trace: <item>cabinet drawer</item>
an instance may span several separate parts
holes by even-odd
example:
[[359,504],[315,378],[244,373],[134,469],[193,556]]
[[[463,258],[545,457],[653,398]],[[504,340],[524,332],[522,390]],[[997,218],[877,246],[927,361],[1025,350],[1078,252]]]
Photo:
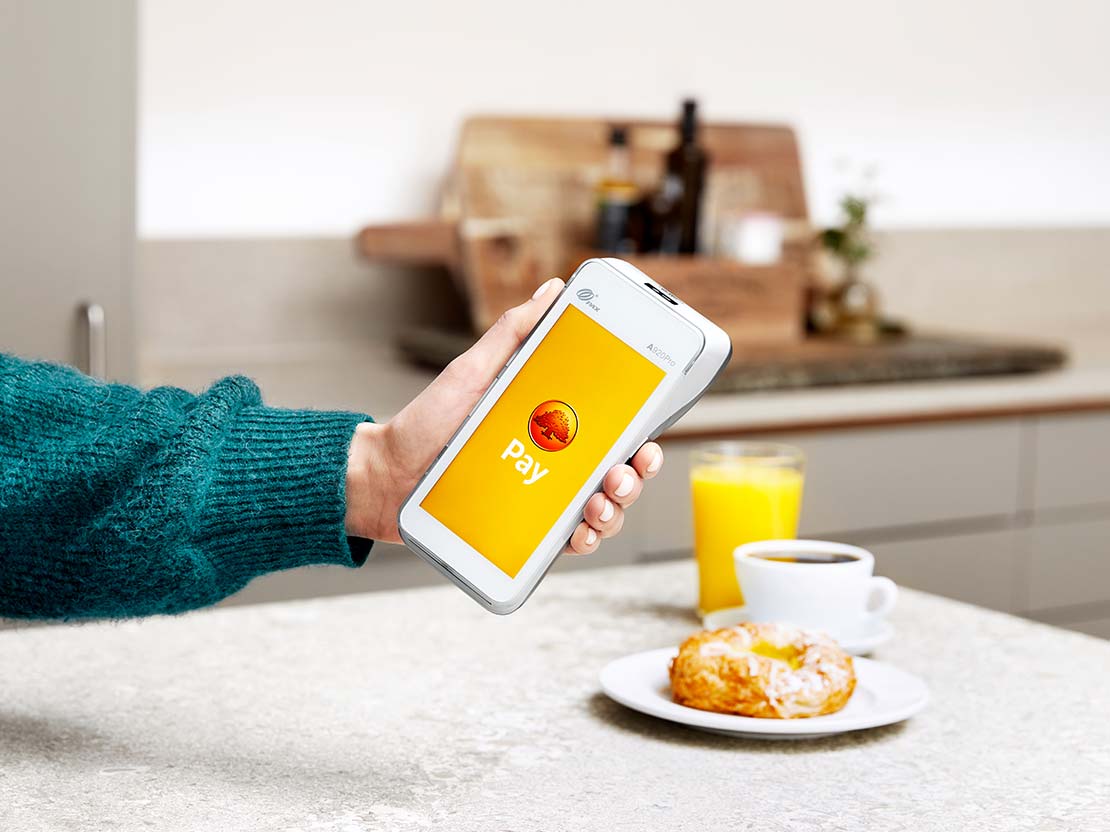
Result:
[[972,423],[838,431],[787,438],[805,450],[808,462],[801,526],[804,534],[887,528],[987,516],[1012,515],[1018,510],[1021,443],[1021,425],[1015,418]]
[[902,585],[985,607],[1011,612],[1019,610],[1023,602],[1021,582],[1022,566],[1028,545],[1027,534],[1023,530],[991,532],[876,544],[868,547],[876,556],[876,573],[890,577]]
[[1039,418],[1036,423],[1034,509],[1046,509],[1106,503],[1110,504],[1110,427],[1110,412],[1093,413]]
[[[832,431],[752,438],[786,442],[802,448],[808,460],[800,533],[825,535],[987,516],[1013,515],[1018,509],[1021,426],[1016,418],[971,423]],[[667,462],[660,476],[645,490],[642,504],[633,508],[635,528],[642,533],[649,552],[692,547],[692,521],[688,477],[690,453],[701,443],[687,440],[663,441]]]
[[1029,609],[1034,610],[1106,601],[1110,601],[1110,519],[1096,521],[1037,526],[1031,530],[1031,540],[1029,582]]

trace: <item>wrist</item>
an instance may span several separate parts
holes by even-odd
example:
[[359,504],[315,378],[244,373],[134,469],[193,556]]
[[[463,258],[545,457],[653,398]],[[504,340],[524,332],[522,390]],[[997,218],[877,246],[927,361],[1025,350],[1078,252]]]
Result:
[[382,508],[382,478],[390,469],[384,458],[388,443],[385,437],[388,426],[364,421],[356,426],[348,451],[348,461],[345,481],[346,499],[345,527],[348,535],[378,540],[389,539],[379,516]]

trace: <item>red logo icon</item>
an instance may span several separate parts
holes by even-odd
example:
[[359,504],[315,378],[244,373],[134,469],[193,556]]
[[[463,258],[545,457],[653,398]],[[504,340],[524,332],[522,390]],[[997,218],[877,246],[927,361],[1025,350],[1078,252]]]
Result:
[[578,417],[574,410],[567,403],[557,400],[549,400],[542,403],[533,410],[528,423],[529,435],[534,444],[545,451],[554,452],[566,448],[573,441],[578,429]]

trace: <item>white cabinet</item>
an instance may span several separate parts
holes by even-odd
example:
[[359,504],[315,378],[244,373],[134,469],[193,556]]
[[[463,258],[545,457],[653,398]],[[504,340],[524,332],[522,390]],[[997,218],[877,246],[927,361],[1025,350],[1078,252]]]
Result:
[[1036,611],[1059,607],[1106,603],[1110,614],[1110,517],[1100,520],[1038,525],[1031,529],[1031,550],[1028,592],[1028,609]]
[[[1110,435],[1110,412],[1072,416],[1018,417],[909,426],[811,432],[750,438],[786,441],[802,448],[809,458],[800,532],[858,543],[876,552],[878,571],[902,585],[1009,612],[1027,613],[1052,623],[1094,633],[1108,632],[1110,605],[1110,462],[1102,435]],[[688,470],[690,453],[701,441],[672,439],[663,441],[667,463],[628,515],[623,533],[590,558],[563,558],[557,569],[574,569],[689,556],[692,546],[692,518]],[[300,571],[269,577],[243,594],[246,600],[408,585],[439,580],[435,575],[396,547],[380,547],[381,561],[341,583],[327,574]]]
[[1104,504],[1110,507],[1110,412],[1097,412],[1043,417],[1036,420],[1036,437],[1034,507],[1037,511]]
[[780,438],[804,448],[807,464],[802,530],[806,534],[911,526],[972,518],[1013,515],[1018,507],[1021,442],[1021,424],[1015,419],[833,431]]
[[92,368],[112,378],[129,379],[133,376],[131,298],[135,241],[136,7],[134,0],[103,2],[66,2],[62,0],[6,0],[0,7],[0,101],[4,102],[0,140],[0,351]]
[[[1096,630],[1110,614],[1110,412],[1000,419],[750,437],[790,442],[804,449],[808,462],[800,534],[858,542],[876,552],[880,572],[907,586],[1010,612],[1048,613],[1058,624]],[[622,562],[635,550],[643,560],[689,551],[693,542],[688,476],[689,455],[699,441],[665,440],[667,466],[630,515],[624,538],[605,544],[613,558]]]
[[[891,529],[979,518],[1007,518],[1018,513],[1023,428],[1017,418],[976,422],[817,432],[758,437],[797,445],[806,453],[807,465],[800,533],[827,536],[879,529]],[[688,479],[690,453],[700,442],[667,439],[663,442],[667,463],[662,473],[645,491],[641,503],[634,508],[625,529],[639,534],[635,543],[646,553],[690,548],[692,541],[692,518]]]
[[891,578],[901,585],[939,594],[972,604],[1009,612],[1022,611],[1024,603],[1024,563],[1028,546],[1028,531],[1019,529],[867,544],[859,541],[876,555],[876,572]]

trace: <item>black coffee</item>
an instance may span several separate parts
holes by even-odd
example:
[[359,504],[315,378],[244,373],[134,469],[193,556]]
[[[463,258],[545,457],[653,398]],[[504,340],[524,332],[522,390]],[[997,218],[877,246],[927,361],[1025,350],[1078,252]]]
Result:
[[807,564],[831,564],[855,562],[860,559],[852,555],[839,553],[801,552],[788,555],[754,555],[754,557],[775,562]]

